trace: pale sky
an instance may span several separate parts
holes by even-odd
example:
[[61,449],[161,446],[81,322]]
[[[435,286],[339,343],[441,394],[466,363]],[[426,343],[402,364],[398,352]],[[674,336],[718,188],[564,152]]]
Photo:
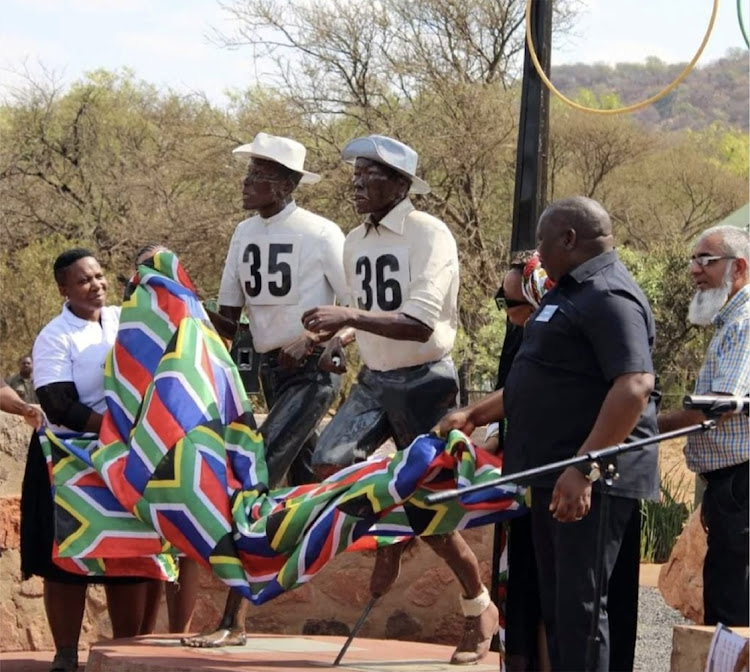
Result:
[[[214,0],[0,0],[0,96],[20,80],[14,73],[25,69],[37,74],[41,66],[56,73],[65,82],[70,82],[97,68],[115,69],[128,66],[141,78],[157,85],[165,85],[182,92],[203,91],[215,102],[222,102],[225,90],[240,90],[257,82],[258,68],[253,63],[251,49],[227,50],[215,45],[207,37],[212,28],[231,30],[229,19]],[[575,34],[553,44],[553,65],[568,62],[639,62],[652,55],[669,62],[688,61],[698,47],[711,12],[711,0],[583,0],[587,8],[575,26]],[[718,59],[731,47],[745,48],[737,21],[735,0],[722,0],[713,34],[699,64]]]

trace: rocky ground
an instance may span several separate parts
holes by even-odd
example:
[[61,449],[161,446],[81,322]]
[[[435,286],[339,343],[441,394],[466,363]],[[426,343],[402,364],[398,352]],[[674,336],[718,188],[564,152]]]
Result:
[[28,443],[32,430],[23,420],[15,416],[0,412],[0,495],[20,494]]

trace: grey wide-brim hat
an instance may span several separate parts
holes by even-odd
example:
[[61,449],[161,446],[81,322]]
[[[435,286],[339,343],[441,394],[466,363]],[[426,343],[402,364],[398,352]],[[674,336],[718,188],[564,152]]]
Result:
[[304,170],[304,163],[306,156],[306,149],[301,143],[288,138],[261,133],[257,134],[252,142],[235,148],[232,153],[235,158],[245,162],[252,158],[260,158],[276,162],[302,175],[300,184],[313,184],[320,181],[320,175]]
[[416,175],[418,153],[408,146],[394,139],[380,135],[371,135],[357,138],[349,142],[344,148],[341,155],[343,160],[353,164],[357,158],[364,158],[388,166],[411,180],[410,193],[421,194],[428,194],[431,190],[430,186]]

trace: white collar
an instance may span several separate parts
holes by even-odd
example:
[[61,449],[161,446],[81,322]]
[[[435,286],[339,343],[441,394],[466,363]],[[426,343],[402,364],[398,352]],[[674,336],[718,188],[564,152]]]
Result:
[[[398,235],[403,235],[404,231],[405,221],[408,215],[415,209],[409,198],[406,197],[390,210],[377,224],[382,225]],[[368,230],[376,225],[368,218]]]
[[284,220],[296,210],[297,208],[296,202],[293,200],[288,204],[279,212],[267,218],[264,218],[258,215],[264,225],[269,226]]

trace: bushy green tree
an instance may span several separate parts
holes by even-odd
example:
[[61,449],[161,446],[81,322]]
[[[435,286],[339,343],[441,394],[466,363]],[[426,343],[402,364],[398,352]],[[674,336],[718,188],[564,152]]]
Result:
[[698,329],[687,321],[688,306],[695,291],[688,269],[689,252],[687,246],[680,242],[669,245],[665,244],[652,247],[648,252],[622,246],[618,251],[620,257],[646,295],[652,308],[656,324],[656,339],[653,355],[654,366],[664,395],[664,407],[679,406],[683,395],[693,384],[702,361],[710,331]]

